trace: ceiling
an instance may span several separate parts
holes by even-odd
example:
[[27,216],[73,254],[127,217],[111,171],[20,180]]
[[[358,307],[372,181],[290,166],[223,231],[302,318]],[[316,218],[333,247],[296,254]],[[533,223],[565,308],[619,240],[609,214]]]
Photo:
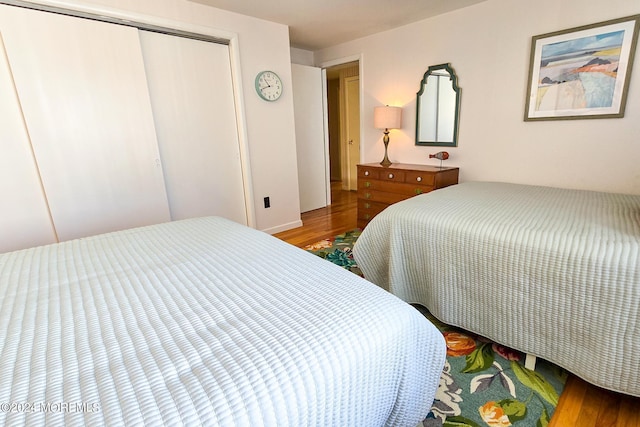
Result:
[[487,0],[273,0],[269,1],[259,0],[189,0],[194,2],[270,21],[288,25],[290,34],[290,43],[292,47],[310,50],[316,50],[336,45],[344,42],[401,26],[478,3]]

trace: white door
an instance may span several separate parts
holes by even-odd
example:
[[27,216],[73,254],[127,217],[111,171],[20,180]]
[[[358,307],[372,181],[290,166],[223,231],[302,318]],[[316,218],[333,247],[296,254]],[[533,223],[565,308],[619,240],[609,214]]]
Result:
[[28,135],[16,93],[14,84],[7,61],[0,31],[0,95],[0,155],[0,198],[2,208],[0,214],[0,253],[56,242],[56,238],[41,185],[37,168],[34,160]]
[[140,35],[149,89],[158,138],[172,220],[211,215],[221,216],[245,225],[248,223],[230,62],[229,46],[145,31],[140,31]]
[[322,70],[315,67],[292,64],[293,93],[295,120],[296,148],[298,172],[300,207],[301,213],[327,206],[327,187],[328,183],[327,170],[327,145],[325,139],[324,126]]
[[168,221],[170,217],[137,29],[84,19],[8,6],[0,6],[0,26],[7,54],[57,234],[61,241],[94,234]]
[[349,190],[357,190],[357,165],[360,161],[360,106],[359,83],[359,77],[349,77],[345,79],[345,98],[346,120],[345,124],[347,144],[347,161]]

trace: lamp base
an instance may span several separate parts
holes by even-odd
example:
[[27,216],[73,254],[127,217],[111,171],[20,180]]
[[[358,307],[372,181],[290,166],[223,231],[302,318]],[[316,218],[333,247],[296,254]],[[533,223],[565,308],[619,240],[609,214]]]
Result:
[[388,129],[385,129],[384,134],[383,141],[385,149],[385,152],[383,160],[380,163],[382,166],[387,167],[391,165],[393,163],[389,160],[387,152],[389,141],[389,133]]

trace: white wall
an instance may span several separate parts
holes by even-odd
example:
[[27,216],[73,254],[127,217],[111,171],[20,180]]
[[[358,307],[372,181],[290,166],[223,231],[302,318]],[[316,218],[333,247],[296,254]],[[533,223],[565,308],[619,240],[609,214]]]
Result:
[[[194,32],[200,27],[210,31],[237,36],[242,95],[240,108],[244,111],[244,130],[249,152],[255,209],[255,227],[269,232],[274,232],[301,225],[299,209],[293,103],[291,84],[291,62],[288,31],[286,26],[233,13],[184,0],[34,0],[34,2],[75,9],[94,9],[107,15],[136,18],[140,15],[150,17],[157,24],[171,26],[176,23]],[[254,80],[257,73],[266,69],[274,71],[284,80],[283,96],[276,102],[266,102],[259,99],[254,90]],[[266,195],[270,197],[271,205],[269,209],[264,209],[263,200]]]
[[[393,162],[437,164],[427,156],[444,148],[452,156],[445,164],[460,167],[460,181],[492,180],[640,194],[640,53],[636,52],[624,119],[569,120],[534,122],[523,122],[531,40],[532,36],[640,13],[640,2],[625,0],[594,1],[576,0],[539,0],[534,2],[522,0],[490,0],[480,4],[330,48],[314,52],[316,65],[362,54],[362,161],[379,162],[384,153],[381,132],[373,128],[373,107],[385,104],[403,106],[403,129],[391,131],[389,155]],[[415,146],[415,104],[420,81],[428,66],[450,62],[457,74],[462,91],[459,142],[456,148]]]
[[314,64],[314,56],[313,51],[306,50],[292,47],[291,49],[290,47],[291,61],[294,64],[313,66]]

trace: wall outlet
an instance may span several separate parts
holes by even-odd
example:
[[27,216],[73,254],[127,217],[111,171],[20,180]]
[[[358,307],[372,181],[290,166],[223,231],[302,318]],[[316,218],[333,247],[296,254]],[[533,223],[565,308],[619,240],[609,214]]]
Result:
[[270,198],[268,197],[264,197],[264,207],[266,208],[270,208]]

